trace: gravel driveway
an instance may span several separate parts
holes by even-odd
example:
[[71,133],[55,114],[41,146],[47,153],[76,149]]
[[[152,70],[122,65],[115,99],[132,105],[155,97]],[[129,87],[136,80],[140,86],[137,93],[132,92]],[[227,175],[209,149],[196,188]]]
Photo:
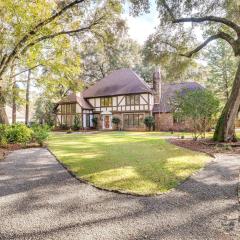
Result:
[[0,163],[0,239],[26,239],[103,240],[112,240],[119,239],[124,240],[145,239],[149,240],[154,239],[202,239],[240,239],[239,228],[239,207],[237,199],[237,186],[240,163],[240,156],[226,155],[218,155],[214,163],[188,180],[175,191],[156,197],[135,197],[98,190],[73,178],[55,159],[46,149],[33,149],[19,150],[8,155],[6,159]]

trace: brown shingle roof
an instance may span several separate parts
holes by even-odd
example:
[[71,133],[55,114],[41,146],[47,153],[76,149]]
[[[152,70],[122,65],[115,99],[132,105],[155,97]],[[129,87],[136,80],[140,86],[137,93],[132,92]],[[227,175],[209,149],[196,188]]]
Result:
[[125,94],[131,94],[148,92],[151,93],[151,89],[150,88],[145,81],[140,78],[137,74],[130,69],[120,69],[114,71],[94,85],[90,87],[86,90],[83,93],[84,98],[98,97],[105,96],[111,96]]
[[60,101],[59,100],[58,104],[71,103],[77,103],[84,109],[93,109],[93,107],[87,100],[83,98],[82,94],[81,93],[78,97],[75,93],[71,93],[71,94],[67,96]]
[[155,113],[159,113],[157,112],[164,113],[171,112],[171,102],[170,102],[176,95],[176,94],[185,90],[192,90],[203,89],[203,87],[199,84],[195,82],[183,82],[185,83],[173,84],[162,84],[161,97],[160,104],[154,104],[153,111]]

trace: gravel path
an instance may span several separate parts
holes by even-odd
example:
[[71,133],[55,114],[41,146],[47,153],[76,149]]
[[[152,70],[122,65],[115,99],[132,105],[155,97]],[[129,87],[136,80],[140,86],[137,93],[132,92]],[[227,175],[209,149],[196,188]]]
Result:
[[19,150],[8,155],[6,159],[0,163],[0,239],[40,239],[73,240],[101,240],[168,239],[182,239],[187,240],[202,239],[240,239],[239,226],[239,206],[237,200],[237,186],[240,163],[240,156],[218,155],[216,161],[181,185],[178,189],[167,194],[155,197],[135,197],[98,190],[86,184],[81,183],[68,174],[65,169],[61,166],[47,150],[36,148],[34,149]]

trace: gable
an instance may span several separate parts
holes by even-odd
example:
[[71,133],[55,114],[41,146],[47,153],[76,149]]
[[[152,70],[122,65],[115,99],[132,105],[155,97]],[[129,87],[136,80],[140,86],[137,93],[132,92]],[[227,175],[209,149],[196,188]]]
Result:
[[130,69],[121,69],[114,71],[110,74],[83,92],[83,97],[86,98],[99,97],[108,96],[112,96],[129,94],[146,93],[150,93],[152,92],[150,88],[144,80],[143,80],[134,72]]

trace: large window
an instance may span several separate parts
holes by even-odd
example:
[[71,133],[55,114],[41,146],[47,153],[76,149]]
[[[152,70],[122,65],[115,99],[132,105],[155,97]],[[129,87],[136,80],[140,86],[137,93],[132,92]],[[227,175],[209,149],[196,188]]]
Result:
[[134,128],[143,127],[144,125],[144,115],[142,114],[124,114],[124,127],[127,128],[132,128],[130,127]]
[[105,97],[101,98],[101,107],[108,107],[112,106],[112,97]]
[[134,105],[139,105],[140,103],[140,95],[129,95],[125,97],[126,103],[127,106]]
[[65,104],[61,105],[61,114],[75,114],[76,112],[76,105],[75,103],[73,104]]

